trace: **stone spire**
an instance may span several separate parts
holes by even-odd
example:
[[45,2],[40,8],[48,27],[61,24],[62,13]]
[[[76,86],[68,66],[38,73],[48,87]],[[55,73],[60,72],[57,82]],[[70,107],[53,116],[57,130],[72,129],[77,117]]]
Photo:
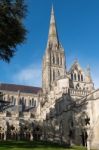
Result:
[[52,4],[51,16],[50,21],[49,33],[48,38],[47,47],[49,47],[51,45],[59,45],[59,41],[58,36],[56,25],[54,13],[54,9]]
[[49,92],[52,88],[53,87],[53,83],[59,79],[59,78],[64,76],[66,72],[65,55],[64,49],[63,48],[59,41],[58,36],[56,25],[55,19],[53,6],[52,6],[50,22],[49,30],[48,39],[47,45],[45,53],[43,60],[43,64],[42,77],[42,82],[43,92],[45,93]]

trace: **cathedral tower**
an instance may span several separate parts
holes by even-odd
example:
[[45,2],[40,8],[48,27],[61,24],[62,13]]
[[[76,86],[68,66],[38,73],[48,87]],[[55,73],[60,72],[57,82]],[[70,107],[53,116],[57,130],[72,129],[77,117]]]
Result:
[[47,45],[44,57],[43,56],[43,61],[42,78],[42,84],[43,92],[47,92],[51,90],[52,86],[52,85],[54,82],[55,81],[59,78],[65,75],[66,70],[65,63],[65,56],[64,49],[63,49],[61,44],[60,43],[58,36],[56,25],[54,13],[53,7],[52,5],[51,16],[50,22],[49,33],[48,38]]

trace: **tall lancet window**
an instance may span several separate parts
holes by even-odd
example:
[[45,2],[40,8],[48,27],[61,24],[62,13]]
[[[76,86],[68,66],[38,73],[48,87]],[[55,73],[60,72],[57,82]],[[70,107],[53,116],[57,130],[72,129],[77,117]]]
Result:
[[71,75],[71,80],[75,79],[73,77],[73,72]]
[[78,74],[78,81],[80,81],[80,74]]
[[57,56],[57,63],[59,66],[59,56]]
[[33,105],[32,104],[32,101],[30,99],[29,101],[29,106]]
[[74,75],[74,79],[76,82],[77,79],[76,72]]
[[16,98],[14,98],[14,105],[16,105]]
[[60,73],[58,69],[58,78],[60,75]]
[[52,81],[52,72],[50,70],[50,81]]
[[83,81],[83,75],[81,75],[81,81]]
[[61,58],[61,66],[62,64],[62,56]]
[[54,54],[52,58],[53,64],[55,64],[55,58]]
[[34,106],[34,98],[32,98],[32,106]]
[[53,69],[53,82],[55,79],[55,71]]

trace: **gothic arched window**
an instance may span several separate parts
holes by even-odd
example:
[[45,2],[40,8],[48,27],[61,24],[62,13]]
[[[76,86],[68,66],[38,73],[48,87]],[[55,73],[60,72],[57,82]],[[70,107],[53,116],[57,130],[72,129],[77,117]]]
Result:
[[59,66],[59,57],[57,55],[57,63]]
[[24,105],[26,105],[26,99],[24,99]]
[[53,64],[55,64],[55,58],[54,54],[52,58]]
[[71,75],[71,80],[73,80],[73,72]]
[[34,107],[36,107],[36,99],[34,102]]
[[58,69],[58,78],[60,75],[60,71]]
[[62,56],[61,58],[61,66],[62,64]]
[[83,75],[81,75],[81,81],[83,81]]
[[31,100],[29,100],[29,106],[31,106],[32,102],[31,104]]
[[11,97],[12,101],[12,105],[14,102],[14,96]]
[[80,74],[78,74],[78,81],[80,81]]
[[53,69],[53,82],[55,79],[55,71]]
[[16,98],[14,98],[14,105],[16,105]]
[[52,81],[52,72],[50,70],[50,81]]
[[20,98],[19,103],[19,105],[22,105],[22,98]]
[[22,97],[21,102],[22,100],[22,104],[24,104],[24,97]]
[[34,99],[32,97],[32,106],[34,106]]
[[74,79],[76,82],[77,79],[76,72],[74,75]]

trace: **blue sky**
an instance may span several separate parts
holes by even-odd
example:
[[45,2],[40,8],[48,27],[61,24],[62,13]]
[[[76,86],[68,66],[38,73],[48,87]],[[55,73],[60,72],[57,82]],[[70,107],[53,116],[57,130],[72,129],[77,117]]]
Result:
[[28,31],[27,38],[23,45],[17,47],[17,51],[15,56],[14,56],[9,64],[6,63],[2,61],[0,61],[0,82],[7,83],[25,84],[26,85],[41,86],[41,75],[42,59],[45,51],[48,35],[49,26],[50,14],[52,4],[53,2],[55,14],[57,26],[58,30],[59,38],[65,50],[66,56],[66,62],[67,68],[68,70],[73,63],[76,58],[78,58],[80,65],[81,63],[82,68],[86,69],[87,65],[90,65],[92,77],[96,87],[99,87],[99,66],[98,68],[99,62],[99,0],[26,0],[26,2],[28,6],[28,11],[27,16],[24,21],[24,24]]

